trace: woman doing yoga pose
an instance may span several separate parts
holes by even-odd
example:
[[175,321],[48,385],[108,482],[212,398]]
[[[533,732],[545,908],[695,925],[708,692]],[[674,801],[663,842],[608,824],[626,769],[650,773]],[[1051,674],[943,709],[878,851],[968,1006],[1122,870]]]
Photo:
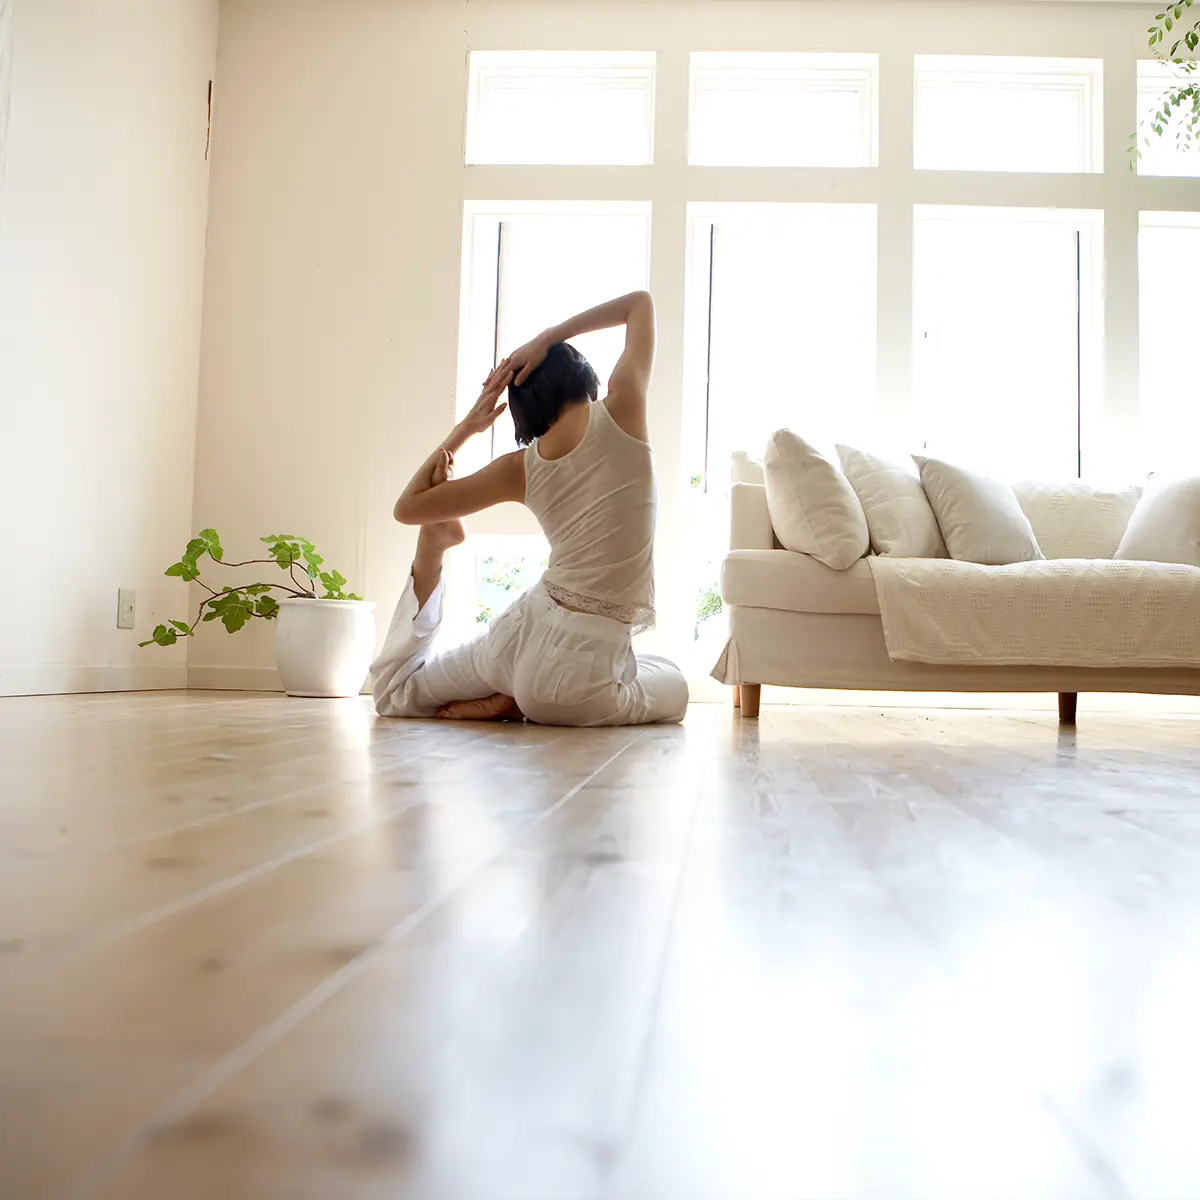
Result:
[[[489,376],[475,405],[414,475],[393,509],[397,521],[421,526],[412,570],[370,680],[380,715],[464,719],[523,717],[544,724],[580,726],[674,722],[683,718],[689,697],[680,669],[664,658],[632,652],[631,637],[654,621],[652,552],[657,504],[645,406],[655,351],[655,311],[649,293],[635,292],[584,312],[546,331],[504,359]],[[461,517],[512,500],[529,506],[550,544],[549,565],[540,582],[516,601],[481,637],[441,655],[431,647],[442,615],[444,552],[465,539]],[[454,456],[471,437],[489,429],[506,407],[511,407],[519,451],[502,456],[461,481],[453,478]],[[626,328],[625,346],[601,401],[597,374],[567,339],[621,324]]]

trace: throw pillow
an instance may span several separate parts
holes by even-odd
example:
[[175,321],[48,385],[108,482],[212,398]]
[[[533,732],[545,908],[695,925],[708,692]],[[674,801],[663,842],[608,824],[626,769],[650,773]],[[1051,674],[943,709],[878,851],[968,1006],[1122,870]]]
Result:
[[1200,476],[1176,477],[1153,475],[1135,509],[1115,555],[1116,559],[1186,564],[1200,567]]
[[767,502],[777,539],[787,549],[808,554],[833,569],[846,570],[867,554],[869,538],[866,519],[856,494],[841,470],[813,447],[789,430],[779,430],[769,438],[763,463]]
[[1079,481],[1035,481],[1013,482],[1013,488],[1023,512],[1029,519],[1040,549],[1047,559],[1112,559],[1118,547],[1142,493],[1142,487],[1106,488]]
[[868,526],[871,546],[876,554],[902,558],[946,558],[947,550],[935,516],[916,472],[910,464],[903,464],[839,444],[836,448],[843,469],[862,506]]
[[951,558],[988,565],[1003,565],[1040,559],[1044,557],[1038,545],[1030,523],[1021,508],[1011,486],[982,474],[933,458],[914,456],[923,486]]

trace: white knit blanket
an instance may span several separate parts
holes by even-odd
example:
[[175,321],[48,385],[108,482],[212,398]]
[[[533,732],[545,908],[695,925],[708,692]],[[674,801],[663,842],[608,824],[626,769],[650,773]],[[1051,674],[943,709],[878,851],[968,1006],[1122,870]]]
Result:
[[1050,560],[995,567],[948,560],[904,559],[874,556],[868,560],[873,571],[888,653],[893,660],[943,665],[957,664],[1104,667],[1200,666],[1200,568],[1182,565],[1087,559]]

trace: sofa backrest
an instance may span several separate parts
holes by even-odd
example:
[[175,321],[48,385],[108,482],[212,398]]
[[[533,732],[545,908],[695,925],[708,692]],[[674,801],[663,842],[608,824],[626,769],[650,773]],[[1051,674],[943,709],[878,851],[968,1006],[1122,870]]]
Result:
[[1047,559],[1080,558],[1110,559],[1114,556],[1142,491],[1137,485],[1115,490],[1099,488],[1082,481],[1059,482],[1023,481],[1013,485],[1019,503],[1032,526],[1040,548]]
[[731,473],[731,484],[743,483],[764,486],[765,480],[762,463],[743,451],[737,451],[732,454]]
[[[1142,492],[1141,486],[1105,489],[1077,480],[1064,482],[1023,481],[1013,485],[1019,503],[1030,521],[1042,552],[1049,559],[1078,558],[1113,558]],[[764,486],[763,464],[740,450],[732,455],[731,478],[732,483]]]

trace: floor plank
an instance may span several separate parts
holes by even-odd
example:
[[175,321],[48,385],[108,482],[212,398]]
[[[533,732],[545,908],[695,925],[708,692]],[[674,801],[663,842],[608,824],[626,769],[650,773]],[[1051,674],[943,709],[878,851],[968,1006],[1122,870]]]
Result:
[[120,1198],[601,1197],[1194,1197],[1200,1190],[1194,1095],[1200,1049],[1200,721],[1195,714],[1087,712],[1077,731],[1061,732],[1048,712],[765,706],[757,723],[719,706],[694,706],[683,728],[593,731],[375,720],[365,704],[235,694],[163,693],[0,700],[0,1195]]

